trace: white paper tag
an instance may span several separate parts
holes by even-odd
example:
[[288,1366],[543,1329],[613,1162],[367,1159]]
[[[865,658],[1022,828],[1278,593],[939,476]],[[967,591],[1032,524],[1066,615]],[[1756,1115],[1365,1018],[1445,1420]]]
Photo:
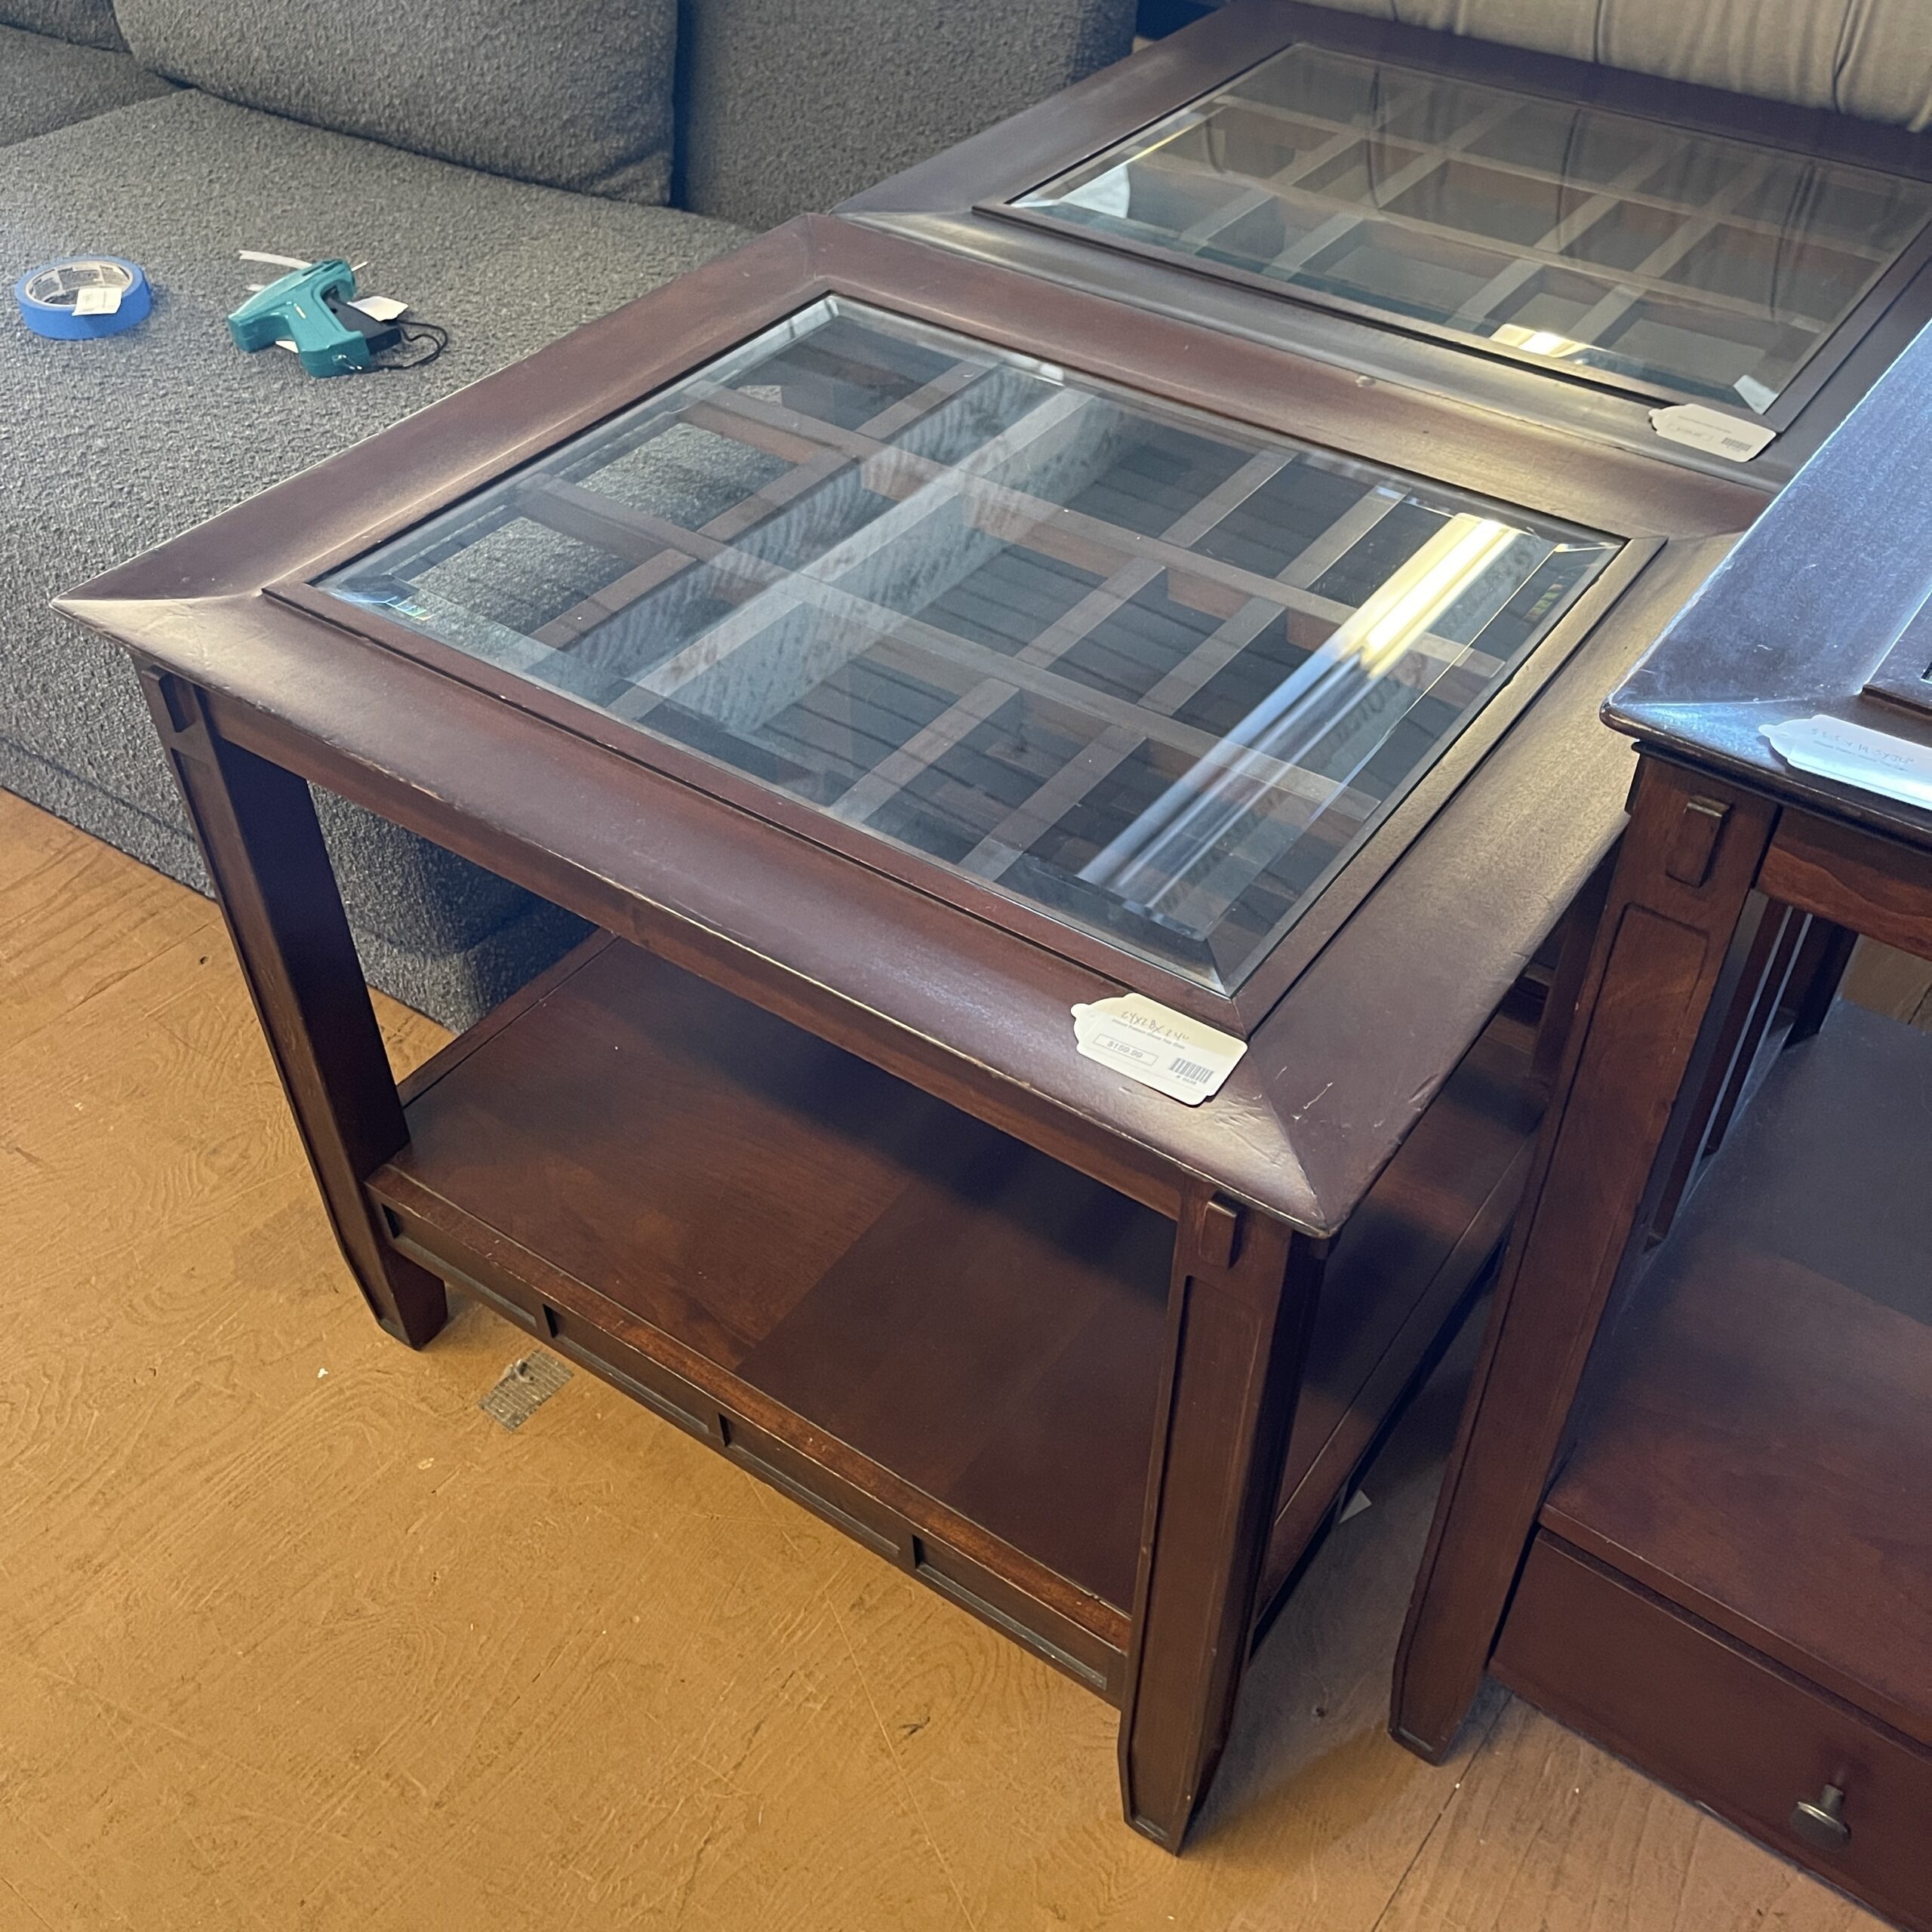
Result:
[[124,291],[118,286],[97,284],[81,288],[76,294],[72,311],[76,316],[113,315],[121,306]]
[[1247,1041],[1204,1024],[1142,995],[1129,994],[1072,1008],[1077,1048],[1081,1054],[1186,1104],[1198,1105],[1216,1094],[1247,1050]]
[[1795,768],[1927,810],[1932,810],[1932,747],[1821,714],[1761,728],[1763,736],[1786,761]]
[[1654,431],[1664,438],[1740,462],[1750,461],[1775,438],[1776,431],[1761,424],[1752,423],[1700,404],[1681,404],[1653,409],[1648,414]]

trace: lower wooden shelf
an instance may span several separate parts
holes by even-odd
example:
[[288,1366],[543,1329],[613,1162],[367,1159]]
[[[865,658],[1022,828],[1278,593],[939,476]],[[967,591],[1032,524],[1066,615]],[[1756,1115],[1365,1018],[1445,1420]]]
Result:
[[1542,1521],[1557,1534],[1924,1745],[1932,1746],[1932,1221],[1924,1146],[1932,1113],[1932,1035],[1841,1001],[1819,1036],[1780,1055],[1656,1254],[1585,1389],[1578,1441],[1543,1509]]
[[[638,949],[601,934],[437,1056],[404,1085],[411,1141],[369,1183],[395,1244],[1015,1637],[1105,1696],[1121,1692],[1157,1394],[1163,1383],[1174,1225],[1162,1217],[870,1065]],[[1468,1059],[1342,1237],[1328,1269],[1267,1574],[1269,1592],[1286,1583],[1500,1238],[1534,1121],[1524,1029],[1500,1023]]]
[[[1909,1927],[1932,1927],[1932,1198],[1924,1160],[1932,1101],[1932,1035],[1841,1001],[1817,1037],[1779,1054],[1635,1284],[1617,1328],[1601,1343],[1577,1408],[1577,1438],[1541,1509],[1540,1524],[1491,1660],[1496,1675],[1522,1695]],[[1823,1824],[1803,1811],[1832,1790],[1842,1816]]]

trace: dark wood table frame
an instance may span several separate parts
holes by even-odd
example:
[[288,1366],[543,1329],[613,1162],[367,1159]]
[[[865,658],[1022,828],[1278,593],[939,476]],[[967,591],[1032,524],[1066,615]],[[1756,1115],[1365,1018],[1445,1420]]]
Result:
[[[1729,460],[1664,441],[1650,427],[1649,409],[1682,398],[1602,371],[1567,374],[1500,343],[1433,333],[1334,297],[1134,242],[1086,233],[1014,201],[1295,43],[1537,94],[1556,102],[1620,110],[1676,129],[1717,134],[1932,180],[1932,140],[1897,128],[1283,0],[1236,0],[1060,95],[850,199],[841,216],[1321,358],[1375,377],[1478,401],[1493,409],[1718,473],[1739,473]],[[1835,328],[1760,419],[1777,439],[1746,466],[1772,486],[1788,480],[1932,315],[1932,230],[1916,239]]]
[[[1872,678],[1912,630],[1926,593],[1932,494],[1913,429],[1932,406],[1932,339],[1921,339],[1734,555],[1605,712],[1642,750],[1631,815],[1398,1658],[1392,1720],[1396,1737],[1432,1760],[1447,1753],[1484,1670],[1904,1924],[1932,1926],[1932,1521],[1925,1505],[1925,1386],[1886,1381],[1880,1327],[1811,1337],[1780,1398],[1756,1386],[1719,1350],[1694,1377],[1671,1366],[1669,1324],[1647,1291],[1695,1178],[1780,1052],[1816,1035],[1857,935],[1932,960],[1932,814],[1787,767],[1761,738],[1762,725],[1821,712],[1932,746],[1925,707]],[[1767,1319],[1749,1266],[1709,1291],[1715,1333]],[[1892,1254],[1924,1238],[1924,1197],[1863,1204]],[[1757,1537],[1721,1518],[1725,1484],[1755,1480],[1768,1500]],[[1873,1137],[1910,1133],[1918,1079]],[[1715,1190],[1750,1185],[1734,1168],[1704,1183]],[[1829,1420],[1850,1404],[1858,1428]]]
[[[1603,860],[1616,833],[1619,761],[1594,724],[1596,702],[1764,506],[1761,491],[1613,451],[1579,466],[1568,439],[1459,404],[1358,387],[1350,375],[829,220],[807,220],[641,300],[61,601],[133,651],[344,1254],[384,1328],[418,1346],[443,1322],[446,1281],[485,1300],[1122,1705],[1120,1767],[1128,1817],[1156,1841],[1177,1848],[1223,1746],[1248,1648],[1502,1235],[1560,1027],[1528,1035],[1541,994],[1524,972]],[[829,291],[845,294],[1178,401],[1410,467],[1623,536],[1625,557],[1521,672],[1485,729],[1412,795],[1311,915],[1291,961],[1235,1015],[1250,1050],[1219,1098],[1193,1109],[1116,1078],[1072,1052],[1069,1008],[1133,983],[1130,961],[998,924],[885,862],[798,832],[769,801],[705,795],[670,757],[491,677],[305,594],[309,580]],[[1139,1542],[1123,1601],[1109,1601],[573,1272],[490,1225],[424,1149],[425,1124],[482,1101],[482,1067],[531,1028],[620,998],[643,1040],[654,1006],[700,995],[774,1015],[851,1091],[882,1072],[1173,1224],[1164,1323],[1150,1361],[1148,1475],[1130,1473]],[[310,782],[332,789],[584,915],[602,933],[397,1090],[386,1063],[309,800]],[[1299,1402],[1309,1362],[1358,1331],[1373,1342],[1337,1389]],[[1423,1143],[1457,1178],[1432,1190]]]

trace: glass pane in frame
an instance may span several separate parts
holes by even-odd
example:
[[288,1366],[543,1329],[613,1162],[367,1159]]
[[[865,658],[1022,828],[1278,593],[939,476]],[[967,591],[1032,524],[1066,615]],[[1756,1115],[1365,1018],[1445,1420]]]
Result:
[[1016,205],[1095,232],[1185,254],[1577,369],[1604,371],[1672,393],[1768,408],[1816,348],[1932,217],[1932,183],[1583,106],[1296,45],[1146,131],[1020,198]]
[[583,703],[1218,991],[1236,988],[1396,801],[1441,755],[1616,549],[1614,539],[1150,398],[837,297],[820,300],[730,354],[322,580],[329,592]]

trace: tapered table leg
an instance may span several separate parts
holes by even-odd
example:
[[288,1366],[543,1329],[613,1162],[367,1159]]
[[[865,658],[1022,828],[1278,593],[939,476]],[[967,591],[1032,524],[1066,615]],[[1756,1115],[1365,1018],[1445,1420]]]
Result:
[[1479,1684],[1534,1524],[1596,1332],[1667,1168],[1657,1156],[1680,1091],[1699,1077],[1694,1057],[1710,1054],[1707,1012],[1724,1010],[1743,969],[1731,946],[1777,815],[1769,803],[1648,760],[1644,763],[1579,1009],[1497,1291],[1487,1335],[1433,1523],[1396,1662],[1391,1727],[1398,1740],[1435,1761],[1446,1755]]
[[1263,1557],[1277,1499],[1321,1274],[1321,1248],[1270,1218],[1201,1189],[1188,1195],[1178,1226],[1168,1318],[1168,1382],[1157,1416],[1120,1735],[1120,1765],[1125,1816],[1136,1829],[1177,1851],[1226,1742],[1249,1645]]
[[448,1314],[442,1283],[389,1247],[362,1188],[365,1178],[408,1140],[405,1119],[306,783],[299,777],[223,739],[211,723],[203,693],[171,674],[143,672],[143,685],[220,901],[226,921],[340,1247],[379,1323],[400,1339],[419,1347],[438,1331]]

